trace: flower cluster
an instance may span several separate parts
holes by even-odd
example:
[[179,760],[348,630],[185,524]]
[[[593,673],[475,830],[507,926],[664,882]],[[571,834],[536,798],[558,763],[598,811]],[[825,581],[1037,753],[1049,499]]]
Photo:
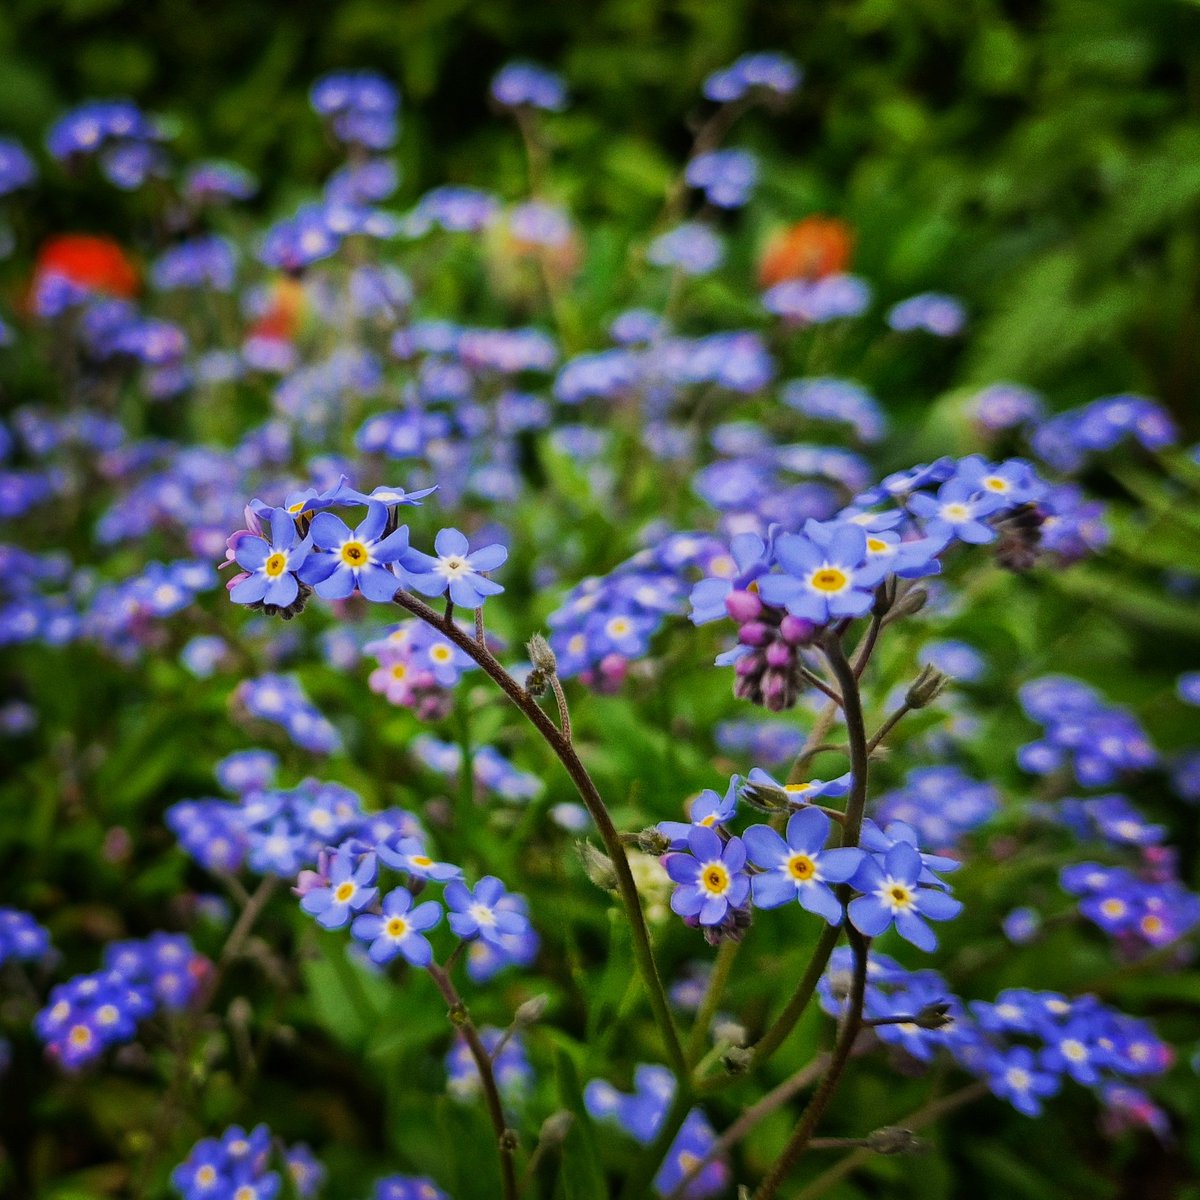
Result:
[[[868,958],[864,1018],[879,1041],[915,1062],[928,1064],[945,1051],[965,1070],[986,1081],[993,1093],[1027,1116],[1039,1115],[1044,1099],[1057,1093],[1067,1078],[1093,1089],[1106,1104],[1111,1088],[1125,1088],[1123,1081],[1160,1074],[1170,1064],[1170,1052],[1146,1024],[1107,1007],[1093,995],[1070,998],[1057,993],[1012,989],[1002,992],[994,1002],[976,1001],[965,1004],[952,994],[943,978],[933,970],[908,971],[893,960],[872,950]],[[824,1010],[834,1016],[845,1012],[853,964],[850,950],[837,949],[819,986]],[[1127,1099],[1116,1093],[1113,1100],[1127,1110]]]
[[152,175],[162,173],[165,163],[160,144],[165,137],[157,122],[144,114],[130,101],[90,101],[70,111],[55,123],[47,136],[47,148],[56,159],[72,164],[96,158],[105,177],[115,186],[127,190],[137,189]]
[[[248,1131],[239,1126],[232,1126],[218,1138],[204,1138],[193,1147],[186,1160],[174,1169],[171,1178],[172,1185],[184,1200],[272,1200],[284,1190],[293,1192],[301,1200],[309,1200],[317,1194],[327,1173],[306,1145],[283,1146],[273,1139],[268,1127],[261,1124]],[[273,1160],[282,1166],[284,1173],[272,1169]]]
[[9,961],[35,962],[46,958],[51,952],[50,934],[31,914],[6,906],[0,906],[0,966]]
[[958,768],[950,766],[916,768],[907,774],[903,787],[879,795],[873,808],[878,822],[885,825],[894,821],[903,822],[915,830],[921,843],[947,850],[954,848],[968,834],[988,822],[999,810],[999,795],[993,784],[973,780]]
[[390,703],[410,708],[423,720],[433,720],[445,717],[452,707],[451,691],[464,672],[475,669],[474,661],[440,631],[422,622],[414,620],[392,627],[385,636],[366,643],[363,651],[374,656],[378,665],[368,678],[371,690],[384,695]]
[[[936,948],[936,937],[925,922],[952,919],[962,907],[936,873],[956,869],[957,861],[919,852],[915,831],[896,820],[881,829],[872,821],[863,822],[860,846],[828,848],[832,819],[812,801],[847,793],[849,779],[780,785],[756,768],[743,784],[735,775],[724,797],[705,791],[693,803],[688,824],[664,822],[657,829],[672,849],[663,862],[675,886],[670,907],[689,924],[700,926],[711,940],[740,937],[750,922],[750,908],[772,909],[792,901],[836,926],[847,911],[852,925],[871,938],[894,926],[902,938],[927,951]],[[783,835],[767,824],[752,825],[738,837],[727,830],[736,813],[738,792],[753,805],[775,812],[791,812]],[[848,885],[840,895],[833,890],[839,885]]]
[[49,1055],[66,1069],[77,1069],[97,1059],[108,1047],[129,1042],[135,1037],[138,1025],[160,1009],[173,1010],[184,1008],[195,998],[213,966],[207,959],[196,953],[186,936],[158,933],[143,941],[114,942],[106,949],[104,967],[100,972],[78,976],[52,989],[45,1007],[37,1015],[33,1024]]
[[234,701],[249,716],[281,726],[293,742],[314,754],[330,754],[342,748],[341,736],[329,720],[316,708],[295,677],[275,674],[268,674],[256,678],[244,679],[235,690]]
[[1134,715],[1122,708],[1108,704],[1091,688],[1077,679],[1060,676],[1046,676],[1022,686],[1018,696],[1026,715],[1044,726],[1044,737],[1021,747],[1017,759],[1024,770],[1044,776],[1069,766],[1080,784],[1087,786],[1109,786],[1123,775],[1143,771],[1157,763],[1157,754]]

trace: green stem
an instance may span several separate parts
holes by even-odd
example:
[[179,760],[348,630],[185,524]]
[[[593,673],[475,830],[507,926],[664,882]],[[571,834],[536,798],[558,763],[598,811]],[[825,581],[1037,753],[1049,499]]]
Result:
[[724,991],[741,943],[736,941],[724,941],[719,949],[706,990],[687,1044],[687,1053],[689,1062],[695,1063],[703,1051],[708,1032]]
[[491,1059],[450,977],[444,970],[433,963],[427,969],[447,1004],[451,1022],[463,1035],[480,1076],[485,1104],[495,1134],[500,1165],[504,1200],[517,1200],[518,1192],[514,1161],[516,1133],[508,1127]]
[[805,1110],[791,1138],[754,1195],[753,1200],[772,1200],[792,1168],[809,1144],[819,1121],[828,1106],[849,1060],[854,1043],[860,1031],[865,994],[867,966],[867,940],[855,930],[851,929],[847,931],[855,958],[850,1003],[828,1067],[817,1090]]
[[486,672],[535,728],[563,764],[595,824],[615,870],[618,894],[630,926],[637,966],[647,988],[651,1008],[681,1093],[691,1091],[688,1063],[672,1017],[664,987],[651,948],[649,932],[634,878],[621,838],[596,787],[572,743],[517,681],[512,677],[486,647],[482,646],[451,622],[445,622],[431,607],[402,589],[395,594],[395,603],[434,627],[466,653]]

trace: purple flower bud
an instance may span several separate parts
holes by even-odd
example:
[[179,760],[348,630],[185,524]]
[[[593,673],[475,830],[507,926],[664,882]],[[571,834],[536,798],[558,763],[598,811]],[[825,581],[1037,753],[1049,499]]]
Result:
[[793,646],[810,644],[816,629],[812,622],[788,614],[783,617],[780,624],[780,633],[785,642]]
[[773,632],[769,626],[762,622],[752,621],[741,626],[738,635],[738,640],[742,645],[761,647],[773,638]]
[[726,610],[731,618],[736,622],[740,624],[755,620],[761,613],[763,609],[763,603],[756,594],[744,590],[737,590],[729,592],[725,599]]

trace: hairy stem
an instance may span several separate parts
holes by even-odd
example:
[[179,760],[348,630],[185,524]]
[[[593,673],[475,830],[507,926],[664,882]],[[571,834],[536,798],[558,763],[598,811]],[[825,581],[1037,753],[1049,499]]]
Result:
[[426,968],[447,1003],[451,1022],[463,1035],[480,1076],[485,1104],[496,1138],[501,1174],[504,1200],[517,1200],[518,1192],[514,1161],[516,1134],[508,1127],[494,1073],[492,1059],[485,1047],[449,975],[435,963]]
[[817,1125],[827,1108],[850,1058],[853,1046],[860,1030],[865,994],[867,963],[867,941],[857,930],[850,929],[848,935],[854,954],[854,969],[849,1006],[827,1069],[788,1143],[754,1194],[753,1200],[772,1200],[796,1162],[810,1143]]
[[690,1091],[688,1064],[669,1007],[664,987],[654,958],[644,914],[627,856],[618,832],[595,785],[569,739],[484,645],[480,645],[451,622],[444,622],[434,610],[410,593],[400,590],[394,596],[395,603],[436,628],[474,660],[526,717],[558,757],[573,782],[599,833],[614,867],[619,897],[629,922],[636,962],[646,987],[654,1017],[665,1045],[666,1054],[681,1089]]

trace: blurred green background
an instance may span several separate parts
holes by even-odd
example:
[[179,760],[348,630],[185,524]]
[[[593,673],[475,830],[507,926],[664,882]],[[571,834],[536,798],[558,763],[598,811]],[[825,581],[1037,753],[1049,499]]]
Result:
[[[490,184],[515,195],[524,171],[515,135],[488,112],[486,84],[498,66],[517,53],[565,73],[577,102],[553,126],[559,154],[555,184],[588,223],[644,230],[689,139],[687,124],[705,74],[749,49],[778,48],[804,64],[808,78],[799,101],[782,115],[759,115],[738,130],[737,142],[775,146],[759,208],[783,221],[816,209],[844,215],[859,231],[858,266],[888,298],[932,286],[960,292],[979,317],[961,376],[966,383],[1012,378],[1073,404],[1120,385],[1160,396],[1195,434],[1200,306],[1200,6],[1192,0],[830,0],[819,2],[610,0],[584,5],[495,0],[354,0],[305,6],[274,0],[197,4],[187,0],[134,4],[111,0],[11,0],[0,9],[0,125],[35,143],[61,108],[86,97],[128,95],[175,120],[182,155],[215,154],[245,163],[265,180],[259,204],[271,209],[297,198],[335,156],[307,111],[307,86],[324,69],[374,66],[398,80],[405,95],[404,200],[448,179]],[[46,221],[105,223],[94,195],[80,195],[81,213],[47,210]]]

